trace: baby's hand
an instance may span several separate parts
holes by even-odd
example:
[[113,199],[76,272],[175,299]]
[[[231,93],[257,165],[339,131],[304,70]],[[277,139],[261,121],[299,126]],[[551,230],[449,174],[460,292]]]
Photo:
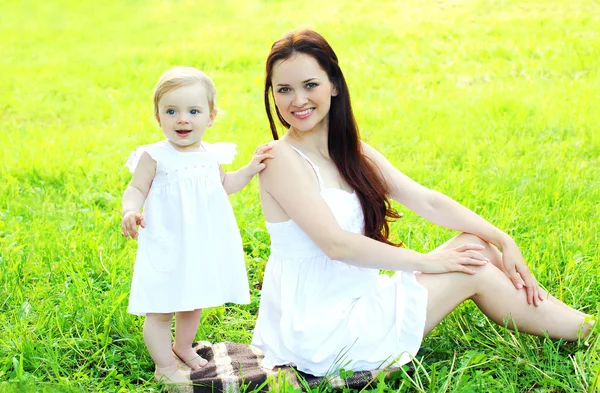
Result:
[[266,154],[270,149],[271,151],[272,145],[269,143],[260,146],[254,151],[254,156],[247,166],[249,170],[251,176],[256,174],[263,170],[266,166],[264,161],[274,157],[270,154]]
[[139,212],[131,211],[127,211],[123,216],[122,221],[122,225],[123,233],[126,238],[130,238],[135,239],[138,237],[138,233],[137,226],[139,225],[143,228],[145,228],[145,221],[143,216]]

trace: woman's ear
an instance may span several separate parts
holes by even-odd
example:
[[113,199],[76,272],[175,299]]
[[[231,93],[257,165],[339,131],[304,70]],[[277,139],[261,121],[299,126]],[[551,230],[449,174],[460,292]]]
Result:
[[338,95],[339,93],[337,88],[333,85],[332,84],[332,89],[331,96],[334,97]]

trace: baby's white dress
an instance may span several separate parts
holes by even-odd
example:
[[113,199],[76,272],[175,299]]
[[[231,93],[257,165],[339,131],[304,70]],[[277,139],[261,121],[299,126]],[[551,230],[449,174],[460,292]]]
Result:
[[230,202],[221,182],[219,164],[230,164],[236,153],[235,145],[230,143],[211,143],[201,142],[207,152],[180,152],[167,140],[153,144],[141,146],[132,153],[126,165],[133,173],[142,154],[146,151],[157,163],[156,174],[149,191],[144,207],[145,228],[139,228],[138,247],[132,280],[128,312],[142,316],[148,313],[168,313],[222,305],[227,302],[242,304],[249,303],[249,291],[241,237]]
[[[356,267],[329,258],[302,230],[293,220],[266,224],[271,238],[271,253],[265,270],[258,318],[255,328],[252,344],[262,350],[264,357],[262,366],[270,369],[278,365],[295,365],[299,370],[317,376],[334,373],[342,367],[347,370],[361,371],[378,369],[388,365],[398,366],[407,363],[417,353],[423,337],[427,302],[427,290],[417,282],[414,272],[397,271],[392,277],[379,274],[379,270]],[[313,167],[319,181],[321,195],[344,230],[362,234],[364,226],[363,212],[357,195],[339,189],[325,188],[317,167],[306,156],[296,149]]]

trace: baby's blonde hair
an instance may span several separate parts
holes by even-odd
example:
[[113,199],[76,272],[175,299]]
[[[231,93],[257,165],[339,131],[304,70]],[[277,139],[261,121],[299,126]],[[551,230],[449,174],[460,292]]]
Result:
[[211,79],[204,73],[196,68],[190,67],[176,66],[164,72],[160,77],[154,89],[154,113],[156,118],[159,119],[159,113],[158,104],[163,95],[175,89],[191,85],[195,83],[200,83],[205,87],[207,94],[207,99],[210,111],[215,112],[217,111],[216,104],[216,89]]

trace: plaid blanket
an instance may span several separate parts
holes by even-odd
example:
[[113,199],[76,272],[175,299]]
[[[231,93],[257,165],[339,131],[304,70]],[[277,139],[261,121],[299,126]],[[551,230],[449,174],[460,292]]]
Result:
[[388,374],[399,369],[391,369],[355,372],[342,378],[338,375],[332,376],[318,377],[303,373],[292,367],[283,366],[270,370],[262,368],[260,364],[263,356],[260,350],[250,345],[226,342],[213,344],[206,342],[196,342],[194,346],[198,354],[208,360],[208,364],[200,369],[192,372],[187,366],[177,359],[181,369],[190,372],[191,385],[185,386],[170,387],[169,391],[174,392],[197,393],[235,393],[254,390],[269,391],[289,391],[285,387],[299,388],[304,391],[322,384],[335,389],[345,387],[360,389],[375,381],[381,372]]

